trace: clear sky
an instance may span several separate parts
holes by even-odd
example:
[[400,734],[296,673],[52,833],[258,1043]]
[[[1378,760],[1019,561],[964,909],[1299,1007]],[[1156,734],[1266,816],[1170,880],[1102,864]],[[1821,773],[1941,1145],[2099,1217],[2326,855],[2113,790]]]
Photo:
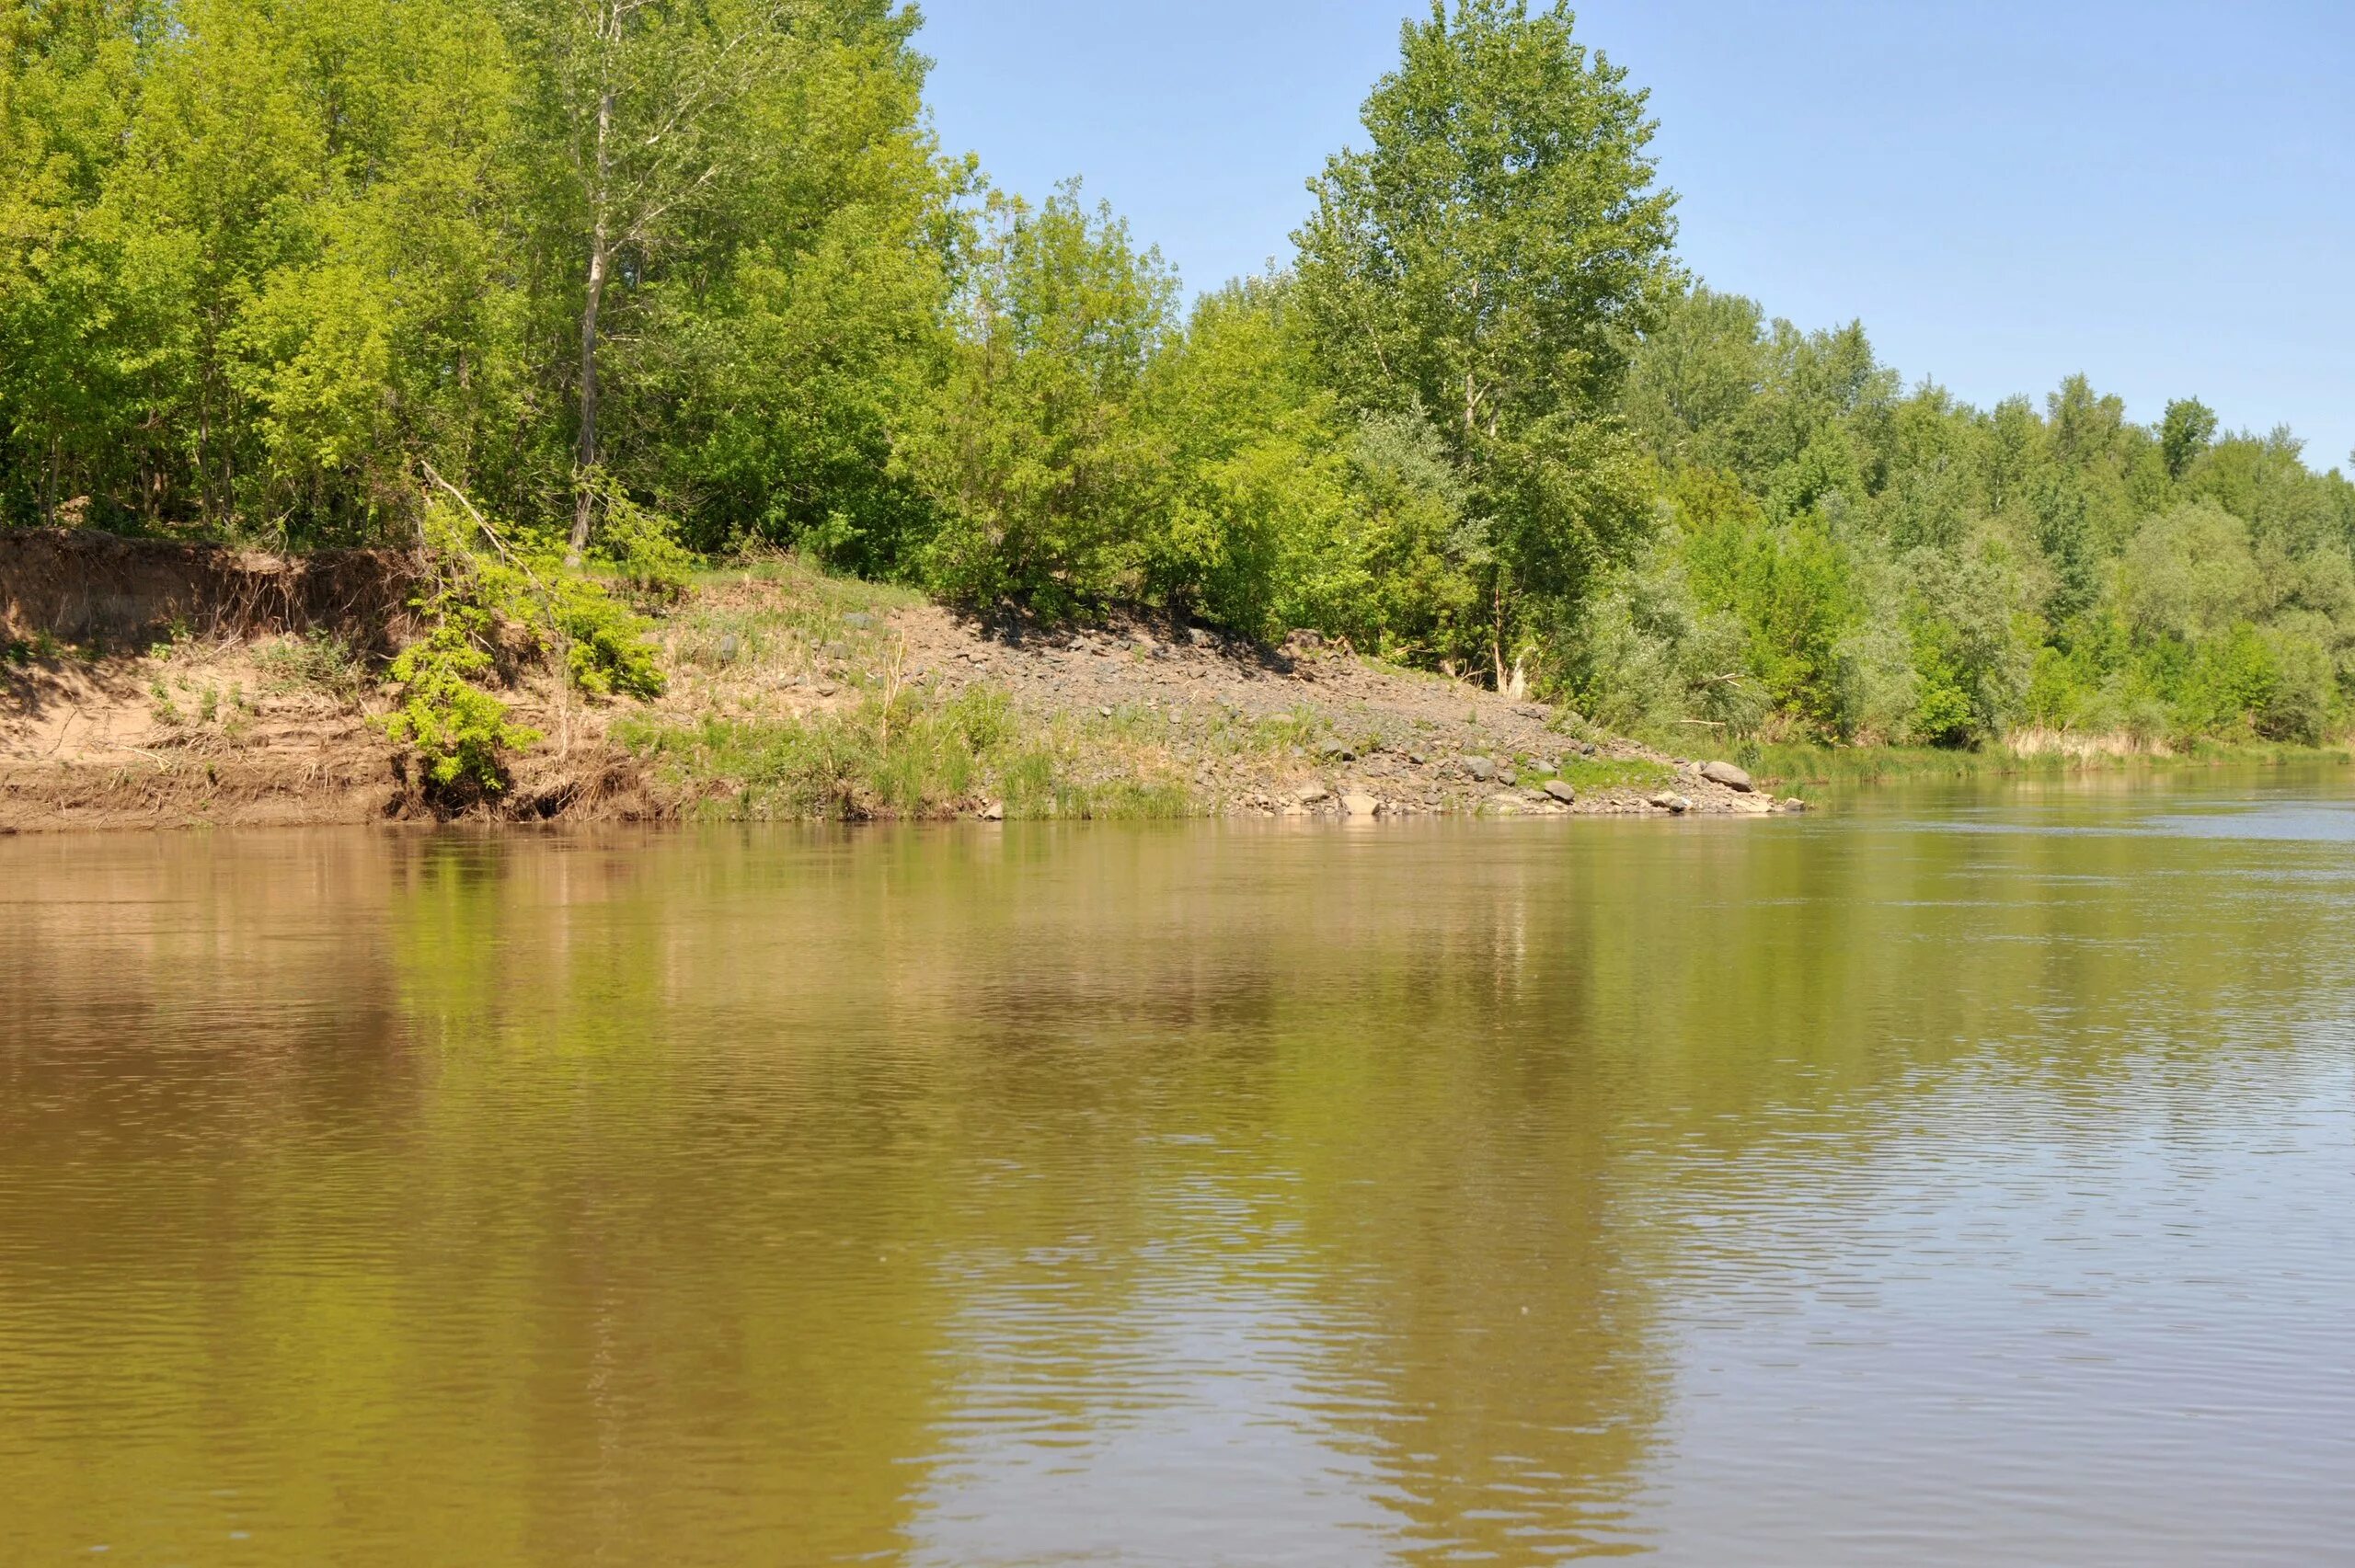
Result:
[[[1662,178],[1681,194],[1682,253],[1695,272],[1808,327],[1862,318],[1885,361],[1982,405],[2018,391],[2040,395],[2080,369],[2149,421],[2171,396],[2200,395],[2230,428],[2293,427],[2315,467],[2346,466],[2355,444],[2355,0],[2267,0],[2197,5],[2154,0],[1592,0],[1578,7],[1580,33],[1651,90]],[[976,153],[999,186],[1034,196],[1075,173],[1202,289],[1284,255],[1308,201],[1302,186],[1328,153],[1362,137],[1356,112],[1373,81],[1396,61],[1398,21],[1426,6],[1400,0],[929,0],[920,44],[936,62],[930,95],[944,146]]]

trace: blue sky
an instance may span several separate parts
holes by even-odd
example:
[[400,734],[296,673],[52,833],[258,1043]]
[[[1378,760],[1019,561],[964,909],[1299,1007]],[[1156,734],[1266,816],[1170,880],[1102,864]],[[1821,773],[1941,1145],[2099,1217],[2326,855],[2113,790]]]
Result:
[[[2315,467],[2345,466],[2355,445],[2355,0],[2261,0],[2228,5],[2048,0],[2044,4],[1692,0],[1593,0],[1578,7],[1580,33],[1651,90],[1663,180],[1679,192],[1683,258],[1707,280],[1809,327],[1862,317],[1885,361],[1982,405],[2016,391],[2040,395],[2080,369],[2147,421],[2174,395],[2202,396],[2232,429],[2292,425]],[[920,46],[936,61],[930,94],[944,146],[976,153],[999,186],[1033,195],[1076,173],[1201,289],[1282,255],[1308,201],[1302,186],[1330,151],[1362,138],[1356,111],[1372,82],[1396,60],[1398,20],[1425,7],[1402,0],[929,0]]]

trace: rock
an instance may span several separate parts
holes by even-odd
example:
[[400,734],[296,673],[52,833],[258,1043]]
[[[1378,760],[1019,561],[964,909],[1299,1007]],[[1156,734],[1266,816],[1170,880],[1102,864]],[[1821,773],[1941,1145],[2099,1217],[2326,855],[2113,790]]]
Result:
[[1317,747],[1320,755],[1345,761],[1354,760],[1357,754],[1354,749],[1345,741],[1338,738],[1327,738]]
[[1311,784],[1297,791],[1293,797],[1295,803],[1302,806],[1313,806],[1331,798],[1331,792],[1322,784]]
[[1427,760],[1424,753],[1419,750],[1409,752],[1407,759],[1412,765],[1419,766],[1424,765]]
[[991,802],[984,805],[979,813],[981,819],[990,821],[1003,821],[1005,815],[1005,808],[1002,802]]
[[1647,804],[1678,814],[1690,810],[1691,803],[1687,797],[1672,792],[1660,791],[1646,796]]
[[1754,792],[1756,786],[1751,775],[1745,771],[1730,763],[1719,761],[1703,762],[1698,769],[1699,775],[1703,778],[1745,794]]
[[1496,793],[1487,797],[1482,804],[1482,810],[1500,815],[1520,815],[1524,809],[1522,799],[1511,794]]
[[1545,793],[1555,800],[1567,804],[1576,801],[1576,792],[1573,786],[1560,778],[1553,778],[1545,781],[1543,786]]
[[1114,709],[1109,705],[1099,705],[1098,711],[1101,717],[1109,718],[1113,715]]
[[1509,786],[1518,783],[1518,775],[1516,770],[1509,765],[1497,770],[1497,781]]
[[1591,741],[1580,740],[1573,743],[1576,750],[1582,756],[1591,758],[1595,756],[1599,750],[1597,745]]
[[1342,795],[1341,804],[1344,814],[1353,818],[1373,818],[1380,809],[1380,802],[1373,795],[1360,792],[1351,792]]
[[1796,814],[1805,812],[1809,809],[1809,802],[1801,798],[1790,797],[1775,802],[1775,809],[1784,812]]
[[851,612],[843,617],[844,624],[847,626],[863,629],[871,626],[874,623],[874,618],[871,614],[862,612]]
[[741,649],[740,638],[732,633],[722,637],[718,645],[717,655],[722,663],[732,663],[738,658]]
[[1474,779],[1485,782],[1496,777],[1497,768],[1495,763],[1489,757],[1475,755],[1463,758],[1462,764],[1465,772]]

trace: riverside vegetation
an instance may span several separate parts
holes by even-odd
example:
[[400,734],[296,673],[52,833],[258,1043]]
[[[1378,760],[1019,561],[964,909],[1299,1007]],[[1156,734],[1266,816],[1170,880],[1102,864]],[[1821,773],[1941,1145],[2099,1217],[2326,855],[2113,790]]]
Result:
[[[1860,324],[1806,332],[1683,269],[1642,95],[1557,6],[1461,0],[1402,29],[1400,60],[1364,103],[1364,139],[1317,172],[1290,261],[1183,303],[1172,269],[1074,181],[1034,204],[1001,191],[930,132],[914,10],[885,0],[0,0],[0,521],[304,552],[392,545],[417,561],[414,624],[350,705],[444,804],[514,795],[520,769],[586,731],[674,774],[780,811],[992,798],[1069,810],[1171,809],[1219,749],[1192,741],[1121,777],[1079,778],[1116,715],[908,682],[882,664],[856,722],[806,703],[679,712],[720,561],[805,560],[803,601],[844,578],[1051,642],[1151,621],[1156,647],[1269,648],[1297,627],[1350,660],[1434,679],[1473,717],[1552,701],[1557,727],[1521,750],[1553,767],[1610,732],[1652,738],[1624,761],[1812,743],[2096,750],[2323,742],[2346,731],[2355,678],[2355,484],[2311,467],[2290,433],[2230,433],[2190,397],[2146,429],[2085,380],[1979,410],[1879,363]],[[11,627],[15,668],[30,668],[43,626]]]

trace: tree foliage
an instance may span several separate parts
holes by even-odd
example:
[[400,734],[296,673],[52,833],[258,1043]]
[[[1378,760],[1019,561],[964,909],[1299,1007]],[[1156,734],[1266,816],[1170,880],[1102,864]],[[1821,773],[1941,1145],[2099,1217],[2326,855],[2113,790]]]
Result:
[[[2019,726],[2181,741],[2203,736],[2312,740],[2343,727],[2355,670],[2355,485],[2308,469],[2287,433],[2218,435],[2216,416],[2192,399],[2171,403],[2155,429],[2131,423],[2120,401],[2072,376],[2037,408],[2024,397],[1974,410],[1931,383],[1904,392],[1857,326],[1805,334],[1740,299],[1694,286],[1641,347],[1628,378],[1629,425],[1671,476],[1665,492],[1675,523],[1661,548],[1620,571],[1587,612],[1572,686],[1598,712],[1646,715],[1646,723],[1947,745],[1972,745]],[[1716,614],[1740,625],[1746,645],[1738,667],[1712,673],[1753,692],[1746,708],[1695,682],[1691,627]],[[1638,622],[1628,607],[1667,604]]]
[[1326,376],[1352,407],[1429,418],[1464,476],[1488,538],[1479,574],[1489,608],[1486,650],[1499,684],[1542,605],[1575,600],[1595,568],[1623,552],[1648,516],[1644,473],[1616,416],[1626,362],[1669,278],[1672,196],[1654,188],[1643,95],[1626,86],[1624,73],[1578,41],[1565,4],[1532,15],[1523,0],[1459,0],[1403,29],[1401,66],[1376,85],[1362,111],[1370,146],[1336,155],[1314,186],[1317,210],[1298,235],[1300,313]]
[[1571,697],[1605,721],[1672,731],[1975,744],[2014,728],[2311,738],[2345,729],[2355,681],[2355,485],[2309,467],[2290,434],[2232,432],[2191,397],[2144,427],[2085,378],[1979,410],[1880,362],[1860,322],[1809,331],[1678,274],[1645,97],[1555,2],[1435,0],[1363,104],[1364,137],[1317,172],[1290,262],[1185,300],[1160,255],[1071,182],[1034,204],[990,189],[972,160],[943,157],[926,124],[915,10],[887,0],[0,0],[0,519],[280,544],[404,544],[447,563],[424,643],[393,670],[405,736],[482,788],[516,739],[492,691],[511,644],[533,645],[586,693],[646,690],[653,673],[628,603],[678,592],[693,553],[779,544],[977,607],[1086,616],[1113,600],[1145,603],[1257,638],[1313,625],[1372,655]]

